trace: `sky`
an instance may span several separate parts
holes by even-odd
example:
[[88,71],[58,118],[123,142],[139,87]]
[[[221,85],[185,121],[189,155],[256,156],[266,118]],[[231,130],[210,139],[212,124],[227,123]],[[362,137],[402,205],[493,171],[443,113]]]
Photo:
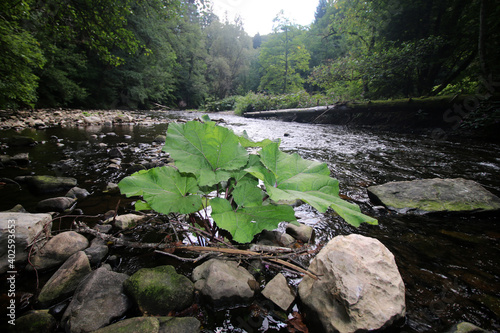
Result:
[[314,20],[314,16],[319,0],[212,0],[214,12],[223,21],[227,10],[229,22],[234,22],[234,17],[239,14],[243,19],[244,29],[251,37],[258,33],[262,35],[268,34],[272,32],[273,20],[283,8],[285,16],[294,23],[302,25],[310,25]]

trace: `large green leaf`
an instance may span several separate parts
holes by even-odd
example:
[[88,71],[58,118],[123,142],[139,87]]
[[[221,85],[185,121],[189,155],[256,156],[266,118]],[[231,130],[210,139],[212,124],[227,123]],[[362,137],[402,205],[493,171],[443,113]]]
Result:
[[295,215],[292,207],[285,205],[278,205],[280,206],[271,205],[250,207],[239,209],[235,211],[227,200],[219,198],[215,198],[210,201],[212,209],[212,216],[217,226],[230,232],[234,241],[241,243],[247,243],[252,241],[254,236],[264,230],[272,230],[278,227],[279,223],[285,221],[295,221]]
[[[185,214],[193,213],[202,209],[202,204],[201,197],[197,195],[190,195],[190,193],[196,193],[198,190],[197,180],[192,174],[183,174],[171,167],[161,167],[148,170],[142,170],[131,175],[123,179],[118,185],[122,193],[128,197],[133,196],[142,196],[150,207],[160,213],[167,214],[174,212]],[[145,208],[143,204],[139,206]]]
[[170,153],[171,157],[175,160],[175,164],[179,171],[186,173],[193,173],[198,179],[200,186],[210,186],[229,179],[231,175],[231,171],[237,170],[245,166],[248,160],[248,153],[239,143],[239,139],[233,132],[226,128],[216,125],[212,122],[202,123],[195,121],[191,121],[184,124],[174,123],[170,124],[167,133],[166,143],[162,150]]
[[262,149],[260,154],[262,163],[273,175],[270,176],[263,167],[253,167],[246,170],[258,178],[264,181],[267,192],[272,200],[277,202],[281,200],[301,200],[309,204],[321,212],[325,212],[329,207],[334,210],[345,220],[349,223],[355,226],[359,226],[363,221],[372,224],[376,224],[378,220],[362,214],[358,206],[350,203],[339,198],[339,188],[338,181],[329,176],[330,172],[326,164],[302,159],[298,154],[287,154],[280,151],[277,144],[270,144]]

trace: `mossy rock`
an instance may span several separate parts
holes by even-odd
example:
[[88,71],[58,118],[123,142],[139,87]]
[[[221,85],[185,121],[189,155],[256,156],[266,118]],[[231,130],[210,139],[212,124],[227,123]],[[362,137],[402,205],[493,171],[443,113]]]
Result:
[[57,325],[55,318],[50,314],[48,310],[36,310],[38,311],[33,311],[21,317],[16,320],[15,332],[24,333],[31,333],[29,332],[38,333],[47,333],[54,332]]
[[196,318],[192,317],[158,317],[160,324],[160,328],[159,333],[191,333],[200,331],[200,322]]
[[158,333],[160,328],[160,324],[157,318],[151,317],[137,317],[124,320],[111,325],[110,325],[93,332],[96,333]]
[[390,209],[403,213],[464,213],[494,211],[500,210],[500,199],[485,189],[479,184],[473,181],[460,178],[455,179],[432,179],[409,181],[394,182],[376,186],[372,186],[368,188],[368,193],[372,201],[377,203],[381,203]]
[[173,266],[161,266],[154,268],[142,268],[125,281],[124,285],[127,292],[136,302],[143,314],[156,315],[166,315],[171,311],[178,311],[183,309],[192,304],[194,296],[194,285],[187,277],[177,274]]

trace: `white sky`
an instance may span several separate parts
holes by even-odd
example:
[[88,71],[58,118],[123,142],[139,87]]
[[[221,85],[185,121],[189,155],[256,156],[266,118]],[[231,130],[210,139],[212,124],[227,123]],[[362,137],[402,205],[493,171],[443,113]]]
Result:
[[310,25],[314,20],[314,14],[320,0],[211,0],[213,4],[214,12],[223,22],[227,10],[229,22],[234,22],[234,17],[239,14],[243,19],[244,29],[252,37],[259,32],[262,35],[268,34],[272,32],[273,20],[279,12],[283,9],[286,17],[295,23],[302,25]]

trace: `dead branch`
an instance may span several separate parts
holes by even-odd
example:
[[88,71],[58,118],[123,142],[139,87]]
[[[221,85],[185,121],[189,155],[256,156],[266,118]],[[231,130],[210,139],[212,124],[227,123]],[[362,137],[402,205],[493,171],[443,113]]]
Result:
[[[87,233],[95,236],[107,241],[113,242],[115,244],[133,248],[146,249],[155,249],[155,252],[170,256],[182,261],[191,261],[195,262],[200,260],[211,254],[217,253],[221,254],[245,256],[248,259],[258,259],[270,261],[292,269],[297,272],[307,275],[316,280],[319,278],[310,272],[296,265],[286,261],[274,254],[268,254],[264,252],[257,252],[232,248],[195,246],[172,246],[172,244],[162,243],[148,243],[132,242],[106,234],[90,228],[85,223],[74,221],[78,232]],[[207,253],[207,255],[202,255],[197,258],[191,259],[184,258],[171,254],[175,251],[183,251],[203,253]],[[289,253],[282,256],[284,258],[294,255],[300,254],[296,252],[294,253]],[[300,252],[308,252],[307,248]],[[158,251],[163,249],[169,251]]]

